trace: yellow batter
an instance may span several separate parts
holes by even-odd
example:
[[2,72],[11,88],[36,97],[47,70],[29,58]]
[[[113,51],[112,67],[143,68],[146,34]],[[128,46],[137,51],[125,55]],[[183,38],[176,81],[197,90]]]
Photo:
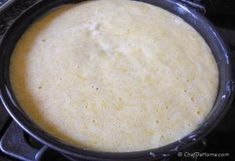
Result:
[[15,48],[11,61],[10,73],[12,85],[17,98],[22,107],[33,120],[41,127],[53,135],[76,146],[97,151],[110,151],[115,152],[136,151],[159,147],[175,141],[185,136],[198,127],[211,109],[217,94],[218,82],[218,70],[210,49],[201,36],[189,25],[180,18],[160,8],[145,3],[126,0],[100,0],[96,1],[88,1],[83,3],[63,6],[52,11],[32,25],[21,38]]

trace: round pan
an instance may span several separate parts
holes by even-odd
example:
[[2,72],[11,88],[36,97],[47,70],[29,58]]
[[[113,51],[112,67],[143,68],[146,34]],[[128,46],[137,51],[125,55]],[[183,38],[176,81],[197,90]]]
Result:
[[220,36],[212,25],[202,16],[198,13],[189,9],[175,0],[139,0],[148,3],[158,6],[175,14],[182,18],[199,32],[209,45],[212,51],[217,63],[219,71],[219,88],[217,98],[212,109],[200,127],[180,140],[162,147],[143,151],[115,153],[111,152],[99,152],[91,151],[69,145],[52,136],[38,127],[38,126],[33,123],[22,109],[16,99],[10,84],[9,69],[10,58],[15,45],[20,37],[29,26],[41,16],[51,9],[64,4],[71,3],[78,3],[83,0],[43,0],[45,1],[40,1],[28,9],[15,20],[6,33],[3,38],[0,45],[0,94],[1,100],[7,110],[12,117],[26,132],[47,146],[60,152],[76,160],[80,158],[91,160],[113,160],[117,161],[120,160],[137,161],[161,159],[172,155],[184,150],[204,137],[211,131],[222,118],[228,109],[232,99],[232,95],[234,87],[234,83],[231,70],[231,60],[228,49]]

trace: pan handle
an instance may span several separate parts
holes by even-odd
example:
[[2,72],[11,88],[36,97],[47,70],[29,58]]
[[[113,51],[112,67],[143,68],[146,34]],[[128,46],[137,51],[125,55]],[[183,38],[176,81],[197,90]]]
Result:
[[[0,143],[0,147],[1,151],[8,155],[23,161],[39,161],[39,159],[41,155],[47,148],[47,147],[42,145],[39,143],[34,141],[34,143],[32,142],[32,138],[29,137],[19,126],[16,122],[12,121],[9,127],[4,134],[1,139]],[[31,142],[30,140],[31,138]]]
[[55,158],[58,158],[62,160],[68,160],[65,155],[54,150],[50,148],[46,145],[43,145],[35,140],[23,131],[23,129],[14,121],[12,121],[10,125],[4,134],[0,141],[0,150],[4,153],[10,156],[23,161],[34,161],[55,160]]

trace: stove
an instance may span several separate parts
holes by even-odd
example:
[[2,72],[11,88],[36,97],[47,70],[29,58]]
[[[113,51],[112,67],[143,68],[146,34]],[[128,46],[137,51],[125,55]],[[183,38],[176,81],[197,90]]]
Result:
[[[19,127],[11,118],[0,103],[0,161],[54,161],[52,160],[61,161],[71,161],[71,158],[64,156],[64,155],[45,146],[30,136]],[[222,153],[230,155],[222,158],[210,156],[196,157],[181,157],[182,153],[178,153],[178,155],[163,160],[166,161],[199,161],[203,160],[212,161],[216,160],[231,161],[235,161],[235,148],[233,148],[235,140],[235,100],[231,106],[230,110],[225,117],[220,123],[206,138],[186,151],[191,154],[198,153],[203,154],[217,154]],[[235,1],[227,0],[181,0],[181,2],[204,15],[216,26],[231,50],[231,53],[235,61]],[[0,0],[0,41],[2,36],[17,16],[18,15],[27,8],[39,0]],[[81,159],[80,161],[85,161]]]

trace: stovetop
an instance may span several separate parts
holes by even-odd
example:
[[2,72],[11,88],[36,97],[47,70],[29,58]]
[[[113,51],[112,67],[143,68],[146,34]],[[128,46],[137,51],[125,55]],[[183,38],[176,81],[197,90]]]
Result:
[[[70,161],[62,154],[46,147],[34,139],[26,133],[12,120],[0,103],[0,148],[1,146],[0,155],[0,161],[18,161],[22,160],[33,161]],[[231,161],[235,160],[235,148],[233,148],[233,143],[235,143],[235,102],[234,100],[230,110],[225,117],[220,123],[206,138],[195,145],[188,150],[192,152],[221,153],[228,153],[230,157],[220,158],[212,157],[184,158],[176,156],[164,159],[164,161],[173,161],[175,160],[180,161],[203,160],[211,161],[218,160]],[[181,0],[191,4],[201,5],[197,9],[209,19],[211,20],[213,24],[217,27],[219,32],[220,32],[232,51],[231,53],[234,59],[235,57],[235,1],[227,0]],[[20,14],[25,9],[37,1],[38,0],[0,0],[0,40],[4,33],[11,24],[16,16]]]

